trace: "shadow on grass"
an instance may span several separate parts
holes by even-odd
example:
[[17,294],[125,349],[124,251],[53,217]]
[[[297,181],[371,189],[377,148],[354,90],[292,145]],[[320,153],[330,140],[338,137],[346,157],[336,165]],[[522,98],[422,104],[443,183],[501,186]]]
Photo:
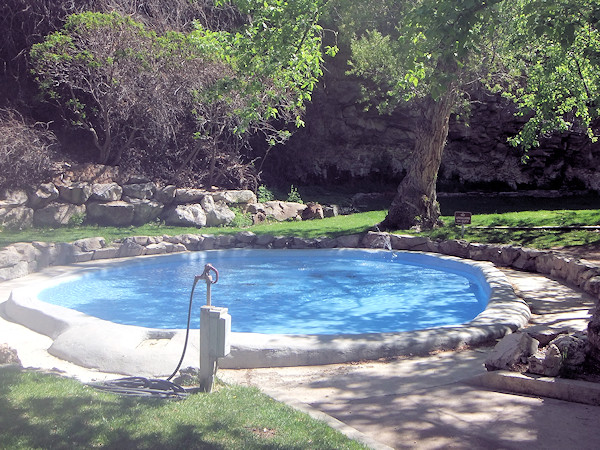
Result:
[[[0,367],[0,448],[30,448],[68,449],[99,447],[113,449],[167,449],[282,448],[281,442],[272,442],[254,434],[252,426],[245,426],[245,419],[234,412],[240,408],[240,404],[233,401],[232,412],[228,411],[228,398],[236,399],[234,394],[204,396],[197,395],[182,401],[171,401],[122,397],[95,391],[72,380],[25,371],[13,366]],[[282,444],[285,448],[300,449],[299,445]],[[262,423],[257,418],[256,427],[261,429]]]

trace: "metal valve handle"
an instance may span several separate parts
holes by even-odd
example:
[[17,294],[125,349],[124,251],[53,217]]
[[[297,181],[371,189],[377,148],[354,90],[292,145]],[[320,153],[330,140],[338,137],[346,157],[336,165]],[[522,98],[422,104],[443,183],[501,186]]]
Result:
[[[202,274],[195,277],[195,283],[201,279],[206,280],[207,290],[207,306],[211,306],[211,285],[217,283],[219,278],[219,274],[217,269],[211,264],[206,264],[204,270]],[[214,281],[211,274],[211,270],[216,275]]]

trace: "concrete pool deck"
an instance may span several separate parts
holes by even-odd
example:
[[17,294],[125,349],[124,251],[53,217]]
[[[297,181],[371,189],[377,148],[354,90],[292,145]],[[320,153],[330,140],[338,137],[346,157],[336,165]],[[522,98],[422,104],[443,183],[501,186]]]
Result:
[[[218,376],[225,381],[257,386],[266,393],[293,406],[301,409],[375,448],[503,448],[560,449],[564,448],[595,449],[600,441],[600,407],[552,399],[547,392],[543,398],[533,390],[519,394],[509,393],[514,387],[491,386],[482,376],[486,374],[482,364],[489,349],[480,348],[454,352],[441,352],[422,357],[407,357],[376,361],[318,366],[265,369],[220,370]],[[533,313],[528,326],[540,330],[546,329],[579,331],[585,329],[594,305],[592,298],[542,275],[504,270],[520,297],[526,300]],[[83,368],[53,357],[47,351],[53,340],[0,317],[0,343],[7,343],[17,350],[24,366],[50,370],[54,368],[85,381],[113,378],[118,375]],[[0,301],[6,299],[7,292],[0,286]],[[573,389],[579,383],[561,379]],[[552,383],[558,392],[563,383]],[[582,389],[589,390],[592,383],[586,383]],[[516,384],[524,386],[517,378]]]

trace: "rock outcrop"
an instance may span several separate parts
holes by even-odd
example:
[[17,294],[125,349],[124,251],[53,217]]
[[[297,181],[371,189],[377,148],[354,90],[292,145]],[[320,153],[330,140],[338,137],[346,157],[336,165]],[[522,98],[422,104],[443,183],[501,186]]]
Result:
[[0,344],[0,365],[8,364],[17,365],[21,366],[22,365],[16,350],[10,347],[6,344]]

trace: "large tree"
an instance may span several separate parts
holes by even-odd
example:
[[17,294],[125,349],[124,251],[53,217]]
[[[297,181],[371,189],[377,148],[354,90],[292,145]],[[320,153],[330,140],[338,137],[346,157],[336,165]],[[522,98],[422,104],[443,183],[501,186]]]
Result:
[[513,143],[527,148],[534,145],[540,135],[554,129],[564,130],[577,124],[585,129],[598,114],[596,108],[598,45],[597,28],[598,0],[503,0],[465,0],[455,1],[417,0],[400,2],[383,2],[387,5],[376,10],[378,16],[369,23],[373,26],[358,31],[352,43],[351,73],[369,81],[365,85],[365,96],[384,113],[410,101],[416,114],[416,138],[406,175],[401,182],[386,218],[380,226],[387,229],[405,229],[415,226],[429,228],[438,225],[440,213],[436,197],[436,181],[447,136],[450,114],[468,101],[469,88],[477,83],[510,96],[529,120],[521,133],[513,139]]

